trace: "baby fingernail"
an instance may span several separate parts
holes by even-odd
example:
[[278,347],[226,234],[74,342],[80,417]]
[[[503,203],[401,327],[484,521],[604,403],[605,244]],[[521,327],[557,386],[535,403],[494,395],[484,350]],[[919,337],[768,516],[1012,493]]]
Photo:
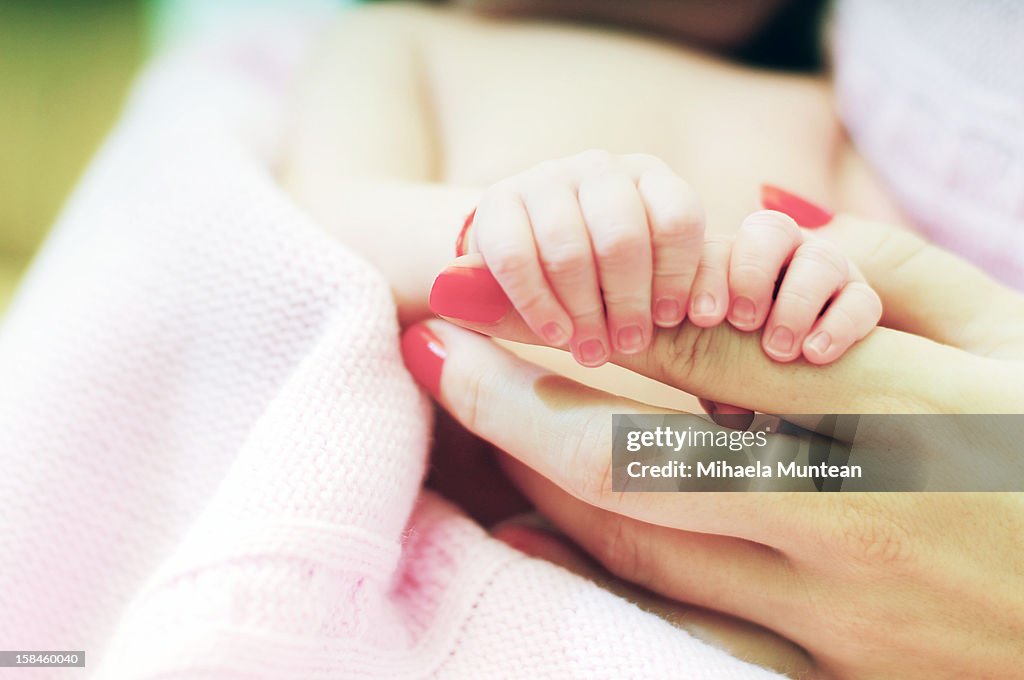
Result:
[[542,333],[545,340],[551,345],[560,346],[566,343],[569,338],[568,334],[554,321],[543,326]]
[[580,344],[578,348],[579,357],[584,365],[592,366],[597,365],[603,362],[606,356],[604,345],[600,340],[594,339],[590,339]]
[[677,323],[681,320],[681,307],[678,301],[672,298],[661,298],[656,302],[654,311],[655,321],[662,325],[673,325]]
[[826,354],[832,343],[832,339],[829,333],[824,331],[820,331],[811,337],[808,343],[808,347],[816,352],[820,355]]
[[737,297],[732,304],[730,315],[732,321],[737,322],[743,325],[753,325],[756,321],[756,307],[751,299],[743,297]]
[[783,326],[779,326],[773,330],[768,340],[767,346],[773,352],[780,355],[787,355],[791,353],[795,339],[794,334],[787,328]]
[[643,342],[643,333],[639,326],[634,325],[619,330],[617,336],[617,343],[620,351],[626,353],[630,353],[638,351],[642,348]]
[[711,294],[704,292],[697,296],[693,304],[693,312],[698,315],[702,316],[711,315],[715,312],[717,305],[714,298]]

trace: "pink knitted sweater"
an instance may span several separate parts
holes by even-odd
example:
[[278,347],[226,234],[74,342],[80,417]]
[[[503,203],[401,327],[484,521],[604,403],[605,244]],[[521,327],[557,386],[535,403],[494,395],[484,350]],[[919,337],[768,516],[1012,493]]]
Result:
[[[551,564],[531,559],[492,539],[454,507],[421,489],[430,425],[428,402],[403,368],[389,289],[376,272],[319,231],[273,182],[280,85],[288,81],[311,33],[280,19],[269,32],[251,31],[158,64],[140,82],[124,118],[81,183],[0,332],[0,537],[0,642],[5,649],[84,649],[91,678],[259,678],[424,677],[625,678],[629,677],[766,678],[776,676],[733,659],[598,587]],[[9,670],[19,679],[84,676],[81,670]]]

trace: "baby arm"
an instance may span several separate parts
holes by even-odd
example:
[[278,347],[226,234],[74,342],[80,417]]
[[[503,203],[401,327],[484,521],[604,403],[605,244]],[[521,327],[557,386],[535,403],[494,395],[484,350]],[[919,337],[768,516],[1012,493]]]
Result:
[[802,356],[814,364],[832,363],[876,325],[882,313],[879,298],[842,254],[827,242],[772,212],[755,212],[745,220],[735,237],[705,237],[703,211],[696,193],[663,162],[652,156],[592,151],[545,163],[496,184],[486,191],[463,241],[469,251],[479,251],[488,267],[534,333],[552,346],[568,346],[579,364],[595,367],[607,361],[612,352],[631,354],[646,349],[655,326],[674,327],[687,318],[697,326],[710,327],[726,321],[745,333],[763,328],[762,345],[769,357],[784,363]]

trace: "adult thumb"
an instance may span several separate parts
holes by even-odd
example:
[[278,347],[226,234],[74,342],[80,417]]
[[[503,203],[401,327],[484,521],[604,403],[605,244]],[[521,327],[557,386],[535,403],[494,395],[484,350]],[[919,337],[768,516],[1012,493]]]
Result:
[[[612,354],[611,362],[714,403],[731,405],[732,413],[752,410],[782,414],[878,412],[882,401],[885,411],[910,413],[943,410],[945,405],[933,403],[929,395],[957,392],[947,384],[963,372],[953,370],[966,354],[920,337],[881,327],[851,349],[841,360],[827,366],[814,366],[801,361],[783,365],[768,358],[760,347],[760,333],[741,333],[727,324],[706,329],[686,323],[676,328],[658,330],[648,351],[635,355]],[[495,338],[534,344],[543,344],[528,328],[477,254],[456,259],[437,279],[429,301],[434,312],[461,326]],[[951,370],[939,375],[933,370],[935,365],[945,365]]]
[[[879,295],[885,308],[882,325],[926,337],[942,343],[982,353],[990,353],[993,343],[1009,337],[1024,338],[1024,296],[996,281],[971,263],[905,229],[844,214],[836,215],[817,209],[812,222],[797,220],[801,225],[814,229],[815,235],[833,242],[854,262]],[[792,206],[813,205],[793,195],[771,187],[763,187],[762,200],[766,207],[792,213]],[[810,208],[800,208],[796,213],[803,214]]]

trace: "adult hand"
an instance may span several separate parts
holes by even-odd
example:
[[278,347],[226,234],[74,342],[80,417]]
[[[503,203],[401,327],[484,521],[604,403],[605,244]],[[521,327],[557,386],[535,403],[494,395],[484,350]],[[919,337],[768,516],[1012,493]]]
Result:
[[[1024,396],[1020,387],[1024,354],[1024,296],[999,285],[967,263],[908,232],[841,215],[814,233],[838,244],[850,256],[884,300],[883,326],[849,351],[845,359],[825,367],[775,363],[756,348],[757,334],[738,334],[726,325],[704,330],[688,324],[656,334],[651,352],[633,356],[615,356],[615,363],[706,399],[774,413],[818,412],[827,405],[858,413],[1011,413],[1024,411]],[[437,276],[430,298],[431,310],[458,325],[495,337],[532,344],[544,344],[530,331],[476,254],[457,259]],[[755,213],[750,219],[791,221],[780,212]],[[766,390],[770,384],[784,389]]]
[[[610,487],[611,413],[656,411],[652,407],[588,389],[522,361],[478,335],[437,320],[411,329],[402,341],[412,370],[455,418],[519,462],[508,466],[510,475],[541,512],[616,575],[673,600],[710,608],[763,626],[807,650],[814,676],[832,678],[1011,677],[1024,659],[1024,498],[1013,494],[615,494]],[[778,365],[763,356],[756,336],[721,327],[705,331],[687,326],[660,333],[647,355],[616,358],[624,366],[709,399],[774,413],[1021,412],[1023,404],[1024,306],[1019,295],[999,286],[954,257],[885,227],[841,216],[820,233],[843,245],[884,299],[887,325],[912,332],[881,328],[832,366]],[[505,338],[531,341],[524,324],[495,296],[474,299],[489,320],[461,324]],[[479,288],[486,278],[469,270],[455,273]],[[976,455],[985,455],[988,442],[976,438]]]

